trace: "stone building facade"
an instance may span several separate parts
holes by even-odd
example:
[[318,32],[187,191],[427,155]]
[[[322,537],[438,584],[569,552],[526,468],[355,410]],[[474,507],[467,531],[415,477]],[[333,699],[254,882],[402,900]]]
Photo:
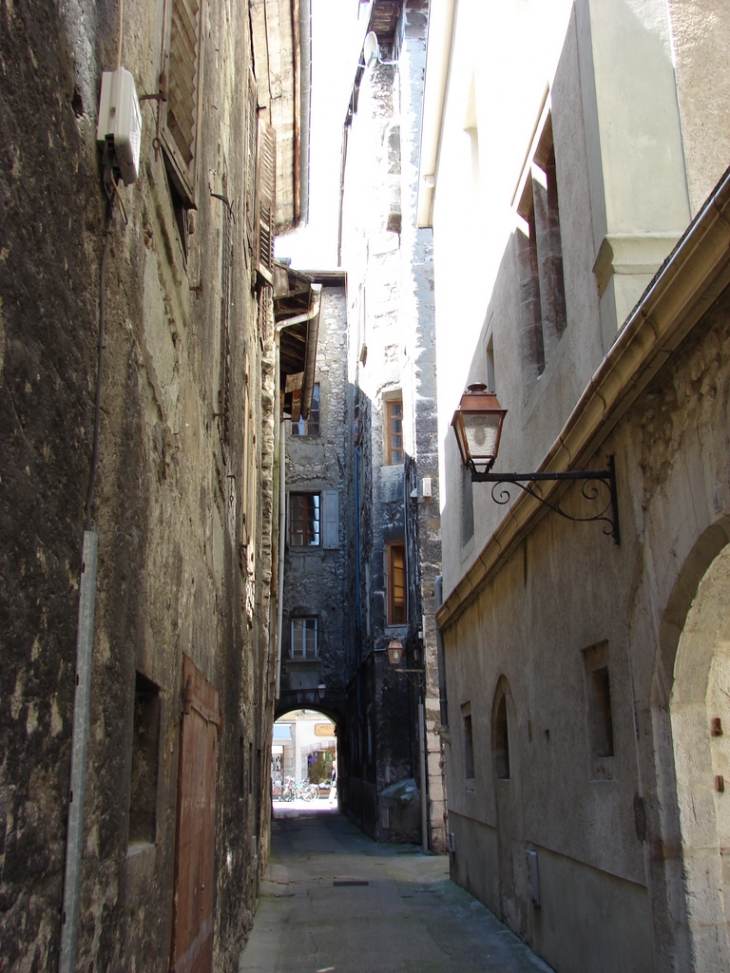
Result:
[[[432,4],[419,190],[419,223],[434,229],[444,601],[437,615],[444,642],[449,707],[446,755],[452,876],[495,911],[559,972],[717,970],[728,968],[727,866],[727,655],[730,450],[728,446],[730,269],[729,265],[728,5],[651,0],[628,4],[591,1],[495,5],[445,0]],[[485,384],[507,410],[494,472],[604,470],[614,458],[620,543],[605,533],[606,523],[571,523],[519,489],[472,482],[449,424],[468,383]],[[600,511],[576,485],[542,480],[532,489],[570,515],[589,517]],[[478,272],[464,288],[465,252]]]
[[[374,2],[369,9],[369,27],[378,42],[379,53],[366,49],[357,72],[344,133],[341,260],[348,273],[348,369],[354,436],[352,487],[357,573],[354,590],[357,633],[349,668],[346,810],[367,832],[381,839],[425,836],[423,841],[435,851],[445,850],[445,836],[434,583],[441,570],[436,431],[436,369],[430,234],[416,228],[416,192],[428,4],[423,2]],[[425,798],[413,817],[399,818],[388,787],[415,778]],[[405,652],[401,673],[393,671],[385,651],[392,641],[402,642]]]
[[[0,697],[0,939],[3,970],[232,970],[253,912],[268,841],[269,747],[275,685],[276,617],[270,602],[277,550],[276,483],[277,334],[274,328],[272,235],[299,222],[306,202],[306,96],[300,82],[308,73],[308,4],[261,0],[240,4],[169,1],[35,2],[0,9],[1,224],[0,233],[0,635],[3,657]],[[101,71],[130,71],[140,99],[141,141],[137,180],[114,187],[109,140],[96,146]]]
[[321,710],[333,719],[342,737],[346,736],[345,703],[347,659],[354,641],[354,622],[352,610],[352,524],[350,491],[352,447],[351,394],[348,386],[346,284],[344,271],[318,275],[311,272],[307,276],[320,290],[317,365],[312,406],[308,418],[284,423],[286,458],[285,504],[286,520],[279,690],[277,694],[277,715],[307,707]]

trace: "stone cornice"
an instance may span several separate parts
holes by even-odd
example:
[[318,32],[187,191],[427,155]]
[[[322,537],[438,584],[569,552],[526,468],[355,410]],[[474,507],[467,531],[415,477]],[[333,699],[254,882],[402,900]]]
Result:
[[[629,317],[608,354],[590,381],[558,437],[539,466],[539,470],[562,471],[580,468],[590,459],[628,409],[709,308],[730,281],[730,174],[729,170],[660,269]],[[452,625],[485,587],[545,513],[545,508],[529,494],[523,493],[516,500],[475,561],[450,593],[436,614],[437,622],[442,631]],[[543,498],[553,499],[566,485],[559,483],[544,485]]]

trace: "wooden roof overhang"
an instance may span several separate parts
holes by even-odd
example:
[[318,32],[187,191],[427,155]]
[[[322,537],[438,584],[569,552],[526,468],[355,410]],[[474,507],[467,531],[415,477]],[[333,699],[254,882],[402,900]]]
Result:
[[279,339],[279,377],[282,400],[282,417],[290,417],[294,421],[308,417],[311,406],[314,383],[319,322],[321,285],[314,283],[310,277],[280,264],[275,264],[274,281],[274,316]]
[[374,0],[369,26],[370,30],[375,32],[380,43],[390,42],[394,40],[395,33],[402,7],[402,0]]
[[276,165],[275,222],[277,234],[287,232],[307,220],[309,193],[309,159],[311,91],[311,0],[248,0],[259,115],[276,130]]

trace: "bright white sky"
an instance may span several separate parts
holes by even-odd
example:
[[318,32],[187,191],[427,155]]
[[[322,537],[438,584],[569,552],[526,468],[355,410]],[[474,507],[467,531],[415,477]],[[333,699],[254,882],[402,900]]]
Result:
[[337,244],[341,145],[344,121],[371,6],[355,0],[312,0],[312,86],[310,136],[310,171],[309,222],[306,227],[277,238],[275,250],[277,259],[291,256],[293,268],[316,270],[334,269],[337,265]]

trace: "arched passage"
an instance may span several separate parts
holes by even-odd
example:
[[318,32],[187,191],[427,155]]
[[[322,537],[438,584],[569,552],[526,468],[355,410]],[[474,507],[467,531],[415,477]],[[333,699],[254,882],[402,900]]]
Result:
[[714,560],[701,581],[694,601],[689,611],[678,645],[670,707],[676,774],[688,925],[694,968],[709,972],[730,969],[730,783],[730,548],[729,544]]
[[[277,714],[273,727],[271,768],[272,782],[272,796],[274,800],[281,798],[283,792],[286,799],[292,789],[309,801],[311,795],[325,797],[330,797],[330,787],[337,769],[339,725],[338,715],[328,707],[288,708]],[[317,786],[308,788],[305,795],[303,787],[295,786],[292,782]],[[285,787],[284,783],[288,778],[292,787]],[[334,790],[331,796],[334,801]]]
[[[730,875],[722,874],[729,864],[723,849],[730,843],[729,792],[714,789],[728,784],[729,768],[727,736],[730,732],[730,518],[723,518],[704,532],[686,560],[671,594],[663,617],[653,677],[651,702],[658,799],[650,812],[658,840],[652,844],[649,861],[652,878],[656,943],[659,952],[670,958],[672,968],[717,971],[730,968],[726,895],[730,890]],[[722,732],[713,736],[713,721],[719,719]]]

